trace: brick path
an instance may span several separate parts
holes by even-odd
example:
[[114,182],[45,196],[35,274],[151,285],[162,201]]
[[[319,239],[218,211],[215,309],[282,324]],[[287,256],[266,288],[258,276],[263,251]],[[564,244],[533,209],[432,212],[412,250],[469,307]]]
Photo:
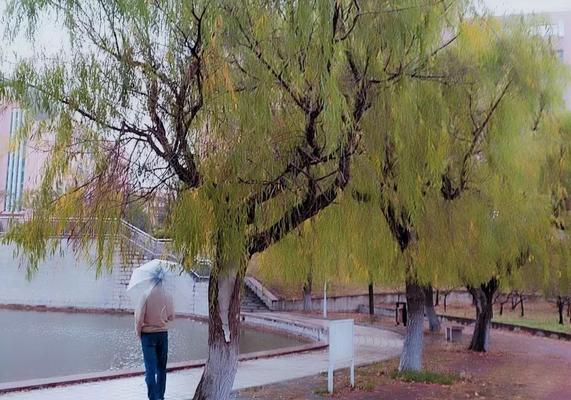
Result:
[[[240,362],[233,389],[241,389],[285,381],[313,375],[326,371],[328,363],[326,350],[277,357]],[[13,393],[0,396],[1,400],[99,400],[103,399],[140,400],[146,398],[146,388],[143,377],[135,377],[99,382],[81,384],[34,391]],[[402,348],[402,339],[399,334],[376,328],[360,326],[355,326],[355,337],[356,364],[361,365],[392,358],[398,356]],[[167,378],[167,387],[166,400],[186,400],[191,398],[198,383],[202,372],[201,368],[170,373]],[[278,318],[326,326],[329,321],[320,319],[285,313],[271,313],[272,318]]]

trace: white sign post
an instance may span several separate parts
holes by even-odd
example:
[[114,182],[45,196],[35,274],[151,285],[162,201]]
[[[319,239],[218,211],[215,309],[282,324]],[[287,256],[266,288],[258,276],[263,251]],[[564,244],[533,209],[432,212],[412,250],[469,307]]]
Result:
[[323,306],[323,318],[327,319],[327,285],[325,281],[324,285],[324,289]]
[[354,367],[355,363],[354,358],[354,322],[351,318],[344,320],[334,320],[329,322],[329,356],[328,379],[328,389],[329,393],[333,393],[333,375],[335,368],[346,367],[350,367],[350,382],[352,387],[354,387]]

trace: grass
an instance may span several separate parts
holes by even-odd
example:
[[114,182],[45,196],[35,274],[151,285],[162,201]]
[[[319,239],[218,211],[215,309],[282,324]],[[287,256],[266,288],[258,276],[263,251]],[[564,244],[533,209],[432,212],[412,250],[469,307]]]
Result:
[[450,385],[459,380],[459,376],[453,374],[447,373],[440,373],[428,371],[418,371],[420,372],[407,371],[403,372],[395,371],[390,375],[392,379],[408,382],[427,383],[443,385]]
[[[494,306],[494,322],[500,322],[520,326],[543,329],[551,331],[571,334],[571,324],[568,317],[564,314],[564,325],[558,324],[558,315],[553,305],[543,301],[538,302],[530,302],[526,303],[526,308],[525,317],[520,317],[519,311],[519,307],[512,311],[509,306],[505,306],[503,315],[499,316],[499,307]],[[463,305],[459,307],[449,307],[448,312],[444,312],[440,307],[437,311],[446,314],[471,318],[475,318],[475,307]]]
[[556,332],[567,333],[571,333],[571,324],[566,320],[564,325],[560,325],[555,318],[547,319],[534,318],[532,319],[522,318],[518,316],[509,316],[504,315],[500,316],[499,315],[494,317],[493,321],[528,327],[548,330]]

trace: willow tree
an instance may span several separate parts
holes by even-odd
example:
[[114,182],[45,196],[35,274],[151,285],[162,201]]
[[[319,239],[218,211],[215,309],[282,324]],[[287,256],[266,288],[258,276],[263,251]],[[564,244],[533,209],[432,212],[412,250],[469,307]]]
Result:
[[[461,277],[475,284],[486,281],[495,269],[500,255],[509,254],[508,260],[513,261],[520,242],[494,242],[493,227],[488,225],[499,210],[501,215],[515,215],[505,211],[528,207],[539,194],[528,187],[529,179],[519,168],[528,161],[524,146],[533,145],[529,138],[540,114],[552,111],[559,93],[558,65],[550,45],[521,21],[499,21],[483,17],[474,17],[451,27],[445,36],[449,45],[443,48],[424,73],[403,78],[391,94],[373,106],[375,118],[366,119],[363,124],[368,160],[375,170],[376,190],[368,192],[365,186],[354,185],[355,197],[369,199],[377,204],[405,260],[405,275],[409,320],[399,370],[421,370],[424,310],[424,285],[459,284]],[[519,225],[506,219],[503,229],[514,233]],[[544,202],[538,202],[539,215],[544,215]],[[475,270],[489,272],[483,275],[468,273]],[[455,237],[462,237],[467,241],[456,241]],[[537,143],[530,150],[538,150]]]
[[336,204],[323,211],[319,216],[306,223],[295,232],[288,234],[282,241],[266,251],[259,258],[259,273],[267,281],[293,286],[298,288],[305,284],[307,275],[311,273],[314,285],[321,287],[324,283],[333,288],[337,285],[366,285],[372,281],[385,287],[393,286],[398,282],[402,282],[403,277],[399,268],[394,267],[389,269],[380,266],[395,265],[400,262],[399,254],[393,241],[388,240],[382,241],[373,239],[388,236],[386,224],[379,213],[374,213],[373,204],[361,204],[350,195],[343,194],[338,197]]
[[539,287],[548,299],[552,299],[556,304],[560,324],[563,324],[563,308],[571,293],[571,272],[569,260],[571,256],[568,243],[569,239],[570,215],[569,211],[571,183],[571,115],[568,111],[546,121],[557,133],[549,144],[548,156],[542,171],[542,182],[551,195],[551,221],[553,233],[552,239],[549,243],[549,256],[547,261],[551,267],[545,273],[540,275],[536,274],[525,280],[528,282],[532,281],[535,288]]
[[[49,139],[51,152],[40,189],[34,197],[32,218],[7,236],[29,257],[31,269],[58,244],[49,237],[72,232],[77,250],[87,252],[94,238],[100,267],[110,264],[119,223],[128,202],[147,199],[152,193],[170,186],[180,189],[169,219],[175,250],[192,260],[196,254],[213,258],[209,287],[209,354],[195,399],[228,399],[238,361],[240,290],[248,259],[263,251],[334,202],[351,180],[354,159],[360,155],[363,138],[362,122],[377,99],[403,75],[412,75],[423,68],[436,46],[447,9],[439,0],[436,7],[418,7],[415,1],[402,1],[402,8],[375,1],[251,1],[236,3],[231,1],[151,2],[140,0],[90,1],[70,0],[29,0],[9,2],[8,10],[11,33],[37,34],[37,21],[56,17],[70,38],[60,52],[19,59],[13,71],[3,82],[6,97],[26,110],[27,120],[19,135],[19,139]],[[68,178],[77,165],[87,165],[81,174]],[[44,116],[39,122],[33,119],[38,111]]]

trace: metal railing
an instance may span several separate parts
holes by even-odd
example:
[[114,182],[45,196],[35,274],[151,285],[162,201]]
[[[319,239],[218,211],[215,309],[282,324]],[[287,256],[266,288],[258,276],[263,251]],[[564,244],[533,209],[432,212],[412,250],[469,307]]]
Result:
[[171,261],[180,262],[181,258],[176,256],[170,248],[172,241],[167,239],[159,239],[154,237],[146,232],[124,220],[121,220],[121,228],[120,233],[122,237],[143,251],[145,255],[154,258],[166,258]]
[[255,295],[271,310],[275,309],[274,302],[279,301],[278,297],[274,295],[271,291],[264,287],[258,280],[251,276],[247,276],[244,280],[244,284],[251,290],[255,293]]

